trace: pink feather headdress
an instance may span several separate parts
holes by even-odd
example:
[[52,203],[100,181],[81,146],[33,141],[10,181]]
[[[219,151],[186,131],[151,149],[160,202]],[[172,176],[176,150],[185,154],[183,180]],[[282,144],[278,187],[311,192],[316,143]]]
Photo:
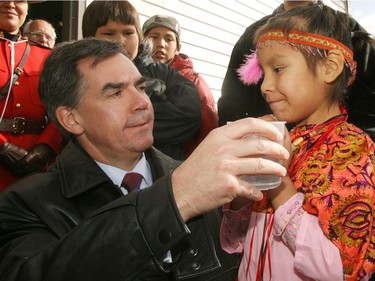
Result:
[[246,85],[257,84],[261,79],[263,75],[263,72],[259,64],[259,63],[256,51],[254,51],[254,52],[250,54],[245,56],[245,59],[243,64],[236,71],[239,76],[240,80]]

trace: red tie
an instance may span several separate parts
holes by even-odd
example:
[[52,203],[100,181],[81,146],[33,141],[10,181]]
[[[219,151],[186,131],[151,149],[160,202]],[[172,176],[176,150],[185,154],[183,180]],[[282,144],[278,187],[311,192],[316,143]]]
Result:
[[122,182],[121,186],[123,186],[128,192],[129,193],[131,192],[139,189],[142,181],[142,175],[138,173],[134,173],[132,172],[126,174]]

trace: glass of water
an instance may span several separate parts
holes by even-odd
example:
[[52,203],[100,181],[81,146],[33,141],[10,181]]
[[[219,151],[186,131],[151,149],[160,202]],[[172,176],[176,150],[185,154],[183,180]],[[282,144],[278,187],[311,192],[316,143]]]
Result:
[[[242,176],[242,178],[255,186],[259,189],[262,190],[266,190],[275,188],[279,186],[281,182],[281,177],[272,175],[262,175],[252,176],[254,175],[249,176],[245,175],[246,176]],[[283,134],[283,138],[280,142],[280,144],[283,144],[285,135],[285,126],[286,122],[282,121],[272,121],[270,123],[277,127],[279,131]],[[282,160],[277,159],[267,158],[272,160],[281,164]]]

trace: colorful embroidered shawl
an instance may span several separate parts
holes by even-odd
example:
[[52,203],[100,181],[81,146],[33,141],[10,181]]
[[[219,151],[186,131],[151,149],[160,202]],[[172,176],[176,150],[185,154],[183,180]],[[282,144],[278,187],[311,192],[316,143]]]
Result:
[[[317,216],[321,227],[326,237],[339,248],[346,280],[359,280],[375,269],[375,229],[374,225],[375,181],[374,169],[375,159],[374,155],[375,145],[360,129],[346,122],[347,116],[343,114],[333,118],[320,125],[309,125],[295,128],[290,132],[291,140],[304,139],[295,150],[289,169],[289,174],[297,190],[305,194],[305,201],[303,208],[309,213]],[[253,206],[254,211],[268,212],[270,209],[267,203],[267,193],[265,198]]]

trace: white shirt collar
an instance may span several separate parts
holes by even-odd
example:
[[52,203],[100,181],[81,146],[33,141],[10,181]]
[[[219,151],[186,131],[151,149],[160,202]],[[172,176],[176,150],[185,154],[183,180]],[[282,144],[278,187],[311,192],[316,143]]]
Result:
[[145,154],[143,153],[142,157],[138,163],[136,165],[131,171],[126,171],[116,167],[112,166],[96,161],[96,162],[99,166],[113,182],[115,185],[120,186],[123,179],[125,175],[129,172],[135,172],[140,174],[144,177],[143,178],[141,186],[141,189],[145,187],[151,186],[153,182],[152,178],[151,169],[148,162],[146,160]]

